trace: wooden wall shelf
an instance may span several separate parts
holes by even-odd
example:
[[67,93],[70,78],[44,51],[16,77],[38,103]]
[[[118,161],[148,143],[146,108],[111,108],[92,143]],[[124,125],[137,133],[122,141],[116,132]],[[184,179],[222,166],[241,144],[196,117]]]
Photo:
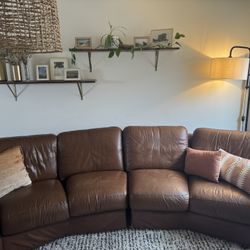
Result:
[[40,81],[35,81],[37,80],[31,81],[0,81],[0,85],[6,85],[9,89],[14,97],[16,101],[22,92],[22,91],[18,93],[17,88],[18,85],[26,85],[47,84],[75,84],[77,85],[81,100],[83,100],[83,91],[82,84],[90,83],[94,83],[97,81],[94,79],[87,79],[85,80],[58,80]]
[[[160,50],[177,50],[181,48],[177,47],[156,48],[147,47],[145,48],[120,48],[120,51],[123,52],[131,52],[132,50],[140,52],[141,51],[154,51],[155,53],[155,71],[159,70],[158,69],[159,53]],[[91,54],[97,52],[109,52],[115,50],[115,49],[102,48],[84,49],[70,48],[69,51],[72,52],[78,53],[79,52],[88,53],[89,67],[89,71],[92,72],[92,65]]]

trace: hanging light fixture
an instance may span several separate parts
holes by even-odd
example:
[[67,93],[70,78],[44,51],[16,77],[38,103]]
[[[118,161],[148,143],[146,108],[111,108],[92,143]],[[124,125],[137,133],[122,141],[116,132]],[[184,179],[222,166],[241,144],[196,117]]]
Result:
[[28,56],[34,53],[45,53],[60,52],[62,51],[60,34],[60,29],[57,6],[56,0],[0,0],[0,59],[7,61],[13,64],[22,61],[27,65],[27,60]]

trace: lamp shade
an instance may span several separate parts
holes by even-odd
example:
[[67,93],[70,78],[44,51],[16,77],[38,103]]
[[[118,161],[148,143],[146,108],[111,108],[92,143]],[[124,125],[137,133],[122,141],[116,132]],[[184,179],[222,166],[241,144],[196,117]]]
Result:
[[216,58],[212,59],[211,64],[211,66],[210,77],[214,79],[229,79],[242,80],[246,80],[248,76],[249,59],[247,58],[236,58],[229,57],[227,58]]
[[57,4],[56,0],[0,0],[0,50],[6,50],[11,53],[38,53],[57,52],[62,51],[61,45],[59,21],[57,9]]

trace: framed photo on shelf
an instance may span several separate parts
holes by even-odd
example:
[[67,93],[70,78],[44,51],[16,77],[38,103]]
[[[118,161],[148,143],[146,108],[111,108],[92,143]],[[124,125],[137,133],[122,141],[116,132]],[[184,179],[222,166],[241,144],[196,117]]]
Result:
[[36,80],[41,81],[42,81],[45,80],[43,81],[49,80],[49,69],[48,65],[37,65],[36,68]]
[[64,74],[65,72],[64,79],[65,80],[80,80],[81,78],[80,74],[80,70],[78,69],[65,69]]
[[68,59],[66,58],[51,58],[50,61],[50,66],[51,80],[64,80],[64,70],[68,68]]
[[150,37],[148,36],[140,36],[142,37],[137,36],[139,37],[134,37],[134,45],[136,48],[147,47],[150,45]]
[[153,45],[157,45],[167,47],[171,47],[173,42],[173,30],[172,28],[170,29],[164,29],[152,30],[151,33],[151,41]]
[[79,37],[75,38],[75,48],[80,49],[88,49],[92,48],[92,41],[91,37]]

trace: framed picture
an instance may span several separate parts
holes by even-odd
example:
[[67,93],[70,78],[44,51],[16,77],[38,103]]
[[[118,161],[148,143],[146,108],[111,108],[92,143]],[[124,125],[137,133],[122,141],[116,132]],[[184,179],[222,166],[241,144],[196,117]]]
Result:
[[49,69],[48,65],[37,65],[36,68],[36,78],[38,81],[45,80],[49,80]]
[[51,58],[50,61],[50,67],[51,79],[54,80],[64,80],[64,71],[67,67],[68,69],[68,59],[66,58]]
[[152,30],[151,33],[151,42],[155,45],[159,45],[167,47],[171,47],[172,46],[173,38],[173,29],[160,29],[158,30]]
[[137,47],[146,47],[150,45],[150,37],[148,36],[144,36],[140,37],[134,37],[134,46]]
[[64,73],[65,73],[64,79],[67,80],[80,80],[80,70],[78,69],[65,69]]
[[75,38],[75,48],[82,49],[88,49],[92,47],[92,42],[91,37],[79,37]]

